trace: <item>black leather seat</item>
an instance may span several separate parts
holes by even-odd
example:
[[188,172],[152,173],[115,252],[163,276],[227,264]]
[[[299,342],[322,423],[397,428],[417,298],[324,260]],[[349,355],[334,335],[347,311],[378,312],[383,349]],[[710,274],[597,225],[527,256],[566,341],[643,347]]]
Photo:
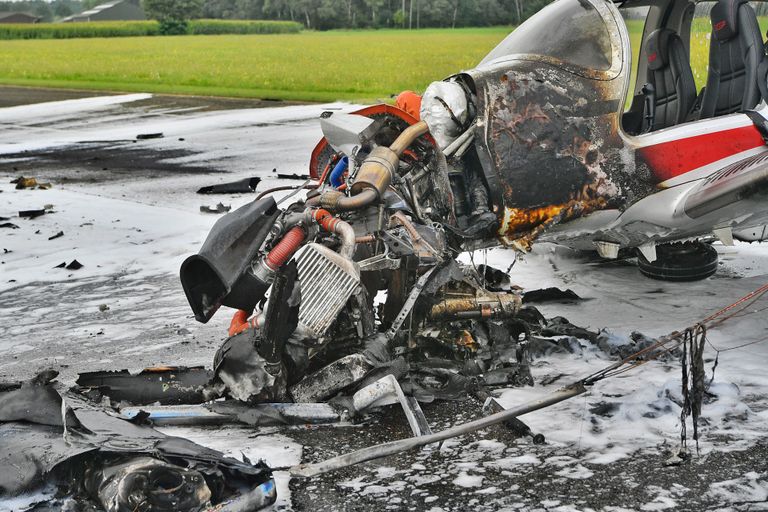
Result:
[[697,92],[687,53],[681,39],[673,30],[664,28],[653,31],[646,40],[646,53],[648,57],[647,74],[647,82],[654,87],[654,120],[652,130],[660,129],[684,122],[696,100]]
[[709,73],[702,103],[700,118],[706,118],[743,111],[755,107],[761,97],[757,79],[758,67],[764,56],[763,43],[755,12],[746,0],[719,0],[712,9],[710,14],[713,30],[710,44]]

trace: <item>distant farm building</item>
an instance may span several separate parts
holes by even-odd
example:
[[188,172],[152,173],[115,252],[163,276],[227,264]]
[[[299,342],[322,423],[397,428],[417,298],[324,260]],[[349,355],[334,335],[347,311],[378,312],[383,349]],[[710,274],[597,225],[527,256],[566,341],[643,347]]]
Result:
[[60,21],[67,22],[109,21],[138,20],[145,20],[146,17],[139,0],[115,0],[98,5],[86,11],[65,18]]
[[37,23],[42,19],[39,17],[31,14],[18,12],[0,12],[0,23]]

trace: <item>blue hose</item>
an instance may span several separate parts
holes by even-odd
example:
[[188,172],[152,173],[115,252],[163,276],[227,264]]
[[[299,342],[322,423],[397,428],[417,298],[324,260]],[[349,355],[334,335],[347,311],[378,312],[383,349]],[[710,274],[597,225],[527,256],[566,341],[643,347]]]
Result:
[[330,182],[333,187],[337,188],[343,184],[343,175],[347,168],[348,164],[348,157],[344,155],[339,161],[333,169],[330,175]]

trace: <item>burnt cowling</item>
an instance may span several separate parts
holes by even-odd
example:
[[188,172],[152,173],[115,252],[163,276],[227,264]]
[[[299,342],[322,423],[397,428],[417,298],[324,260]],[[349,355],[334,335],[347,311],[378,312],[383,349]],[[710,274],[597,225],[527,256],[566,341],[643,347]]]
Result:
[[197,320],[204,323],[208,321],[221,305],[249,311],[263,298],[268,285],[256,279],[250,271],[251,265],[280,212],[271,196],[248,204],[224,216],[215,223],[198,254],[188,257],[182,264],[180,272],[181,282],[188,300]]
[[538,13],[512,33],[475,68],[459,76],[475,90],[477,101],[476,147],[500,226],[498,237],[505,243],[510,243],[552,219],[568,220],[563,212],[587,213],[610,206],[620,206],[637,188],[632,172],[622,159],[623,142],[619,133],[620,113],[626,95],[628,79],[628,57],[614,6],[607,2],[580,0],[558,0]]

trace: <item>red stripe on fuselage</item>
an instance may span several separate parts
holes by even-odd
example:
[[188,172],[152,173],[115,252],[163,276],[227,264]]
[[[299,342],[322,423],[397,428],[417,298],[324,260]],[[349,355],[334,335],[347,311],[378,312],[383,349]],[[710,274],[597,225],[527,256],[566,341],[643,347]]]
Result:
[[742,127],[684,138],[647,146],[639,149],[640,155],[649,166],[658,182],[664,181],[735,154],[765,145],[763,138],[754,124]]

